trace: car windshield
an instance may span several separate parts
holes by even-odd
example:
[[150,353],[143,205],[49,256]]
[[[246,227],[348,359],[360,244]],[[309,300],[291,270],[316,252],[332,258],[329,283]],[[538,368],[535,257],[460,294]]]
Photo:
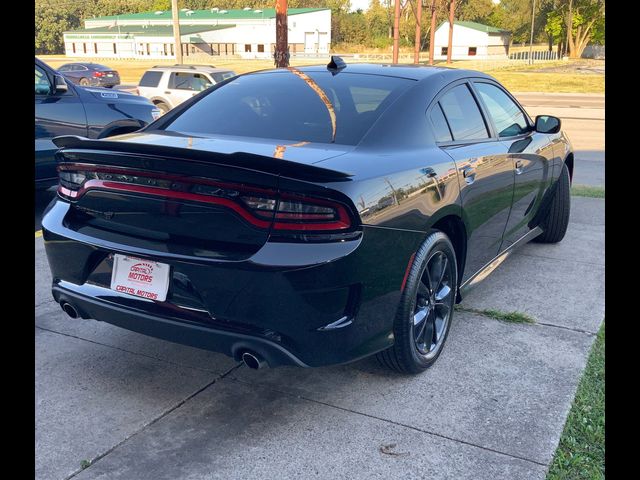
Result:
[[164,130],[195,134],[213,134],[254,137],[285,140],[356,145],[388,106],[415,82],[409,79],[376,75],[341,73],[334,75],[328,71],[303,71],[292,68],[287,70],[246,75],[235,78],[225,85],[212,91],[165,126]]

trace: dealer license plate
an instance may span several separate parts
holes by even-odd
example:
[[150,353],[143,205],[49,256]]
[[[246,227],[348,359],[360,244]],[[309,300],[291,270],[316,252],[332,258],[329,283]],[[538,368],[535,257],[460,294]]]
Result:
[[169,283],[170,266],[166,264],[118,254],[114,254],[114,260],[111,281],[111,289],[123,293],[158,301],[165,301],[167,294]]

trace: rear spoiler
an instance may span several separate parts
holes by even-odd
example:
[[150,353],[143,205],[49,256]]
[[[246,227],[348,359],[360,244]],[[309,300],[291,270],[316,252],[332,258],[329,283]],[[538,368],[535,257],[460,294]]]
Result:
[[260,155],[244,152],[237,152],[228,154],[184,148],[118,141],[110,141],[106,139],[89,139],[85,137],[66,135],[53,138],[53,144],[62,149],[61,153],[67,150],[87,150],[128,154],[139,154],[145,156],[149,156],[178,159],[187,159],[199,162],[231,166],[263,172],[306,181],[322,182],[349,181],[352,174],[306,164]]

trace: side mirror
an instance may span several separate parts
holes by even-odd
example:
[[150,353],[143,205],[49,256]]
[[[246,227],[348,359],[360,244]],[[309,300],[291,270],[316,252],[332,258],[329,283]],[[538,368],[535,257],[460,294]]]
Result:
[[63,76],[59,75],[55,75],[54,78],[54,94],[56,94],[63,93],[68,91],[68,86]]
[[559,132],[561,127],[561,122],[559,118],[553,116],[545,115],[536,116],[535,123],[535,130],[540,133],[551,134]]

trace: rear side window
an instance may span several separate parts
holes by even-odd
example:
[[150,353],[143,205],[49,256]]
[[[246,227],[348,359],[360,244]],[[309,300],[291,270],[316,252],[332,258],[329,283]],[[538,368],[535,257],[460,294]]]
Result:
[[508,137],[522,134],[528,132],[528,124],[523,113],[514,101],[503,91],[499,88],[491,84],[477,82],[475,86],[491,117],[495,125],[499,137]]
[[342,72],[335,76],[327,71],[303,71],[293,70],[240,76],[211,92],[184,111],[163,128],[170,131],[199,134],[213,134],[256,137],[298,142],[302,141],[356,145],[386,108],[407,89],[414,84],[413,80],[385,76],[353,74]]
[[230,71],[228,72],[218,72],[211,74],[212,77],[216,83],[219,83],[223,81],[236,75],[235,72]]
[[146,71],[139,82],[139,86],[146,87],[154,87],[158,86],[160,80],[163,72],[159,71]]
[[439,103],[437,103],[431,110],[430,116],[434,131],[434,135],[437,142],[443,142],[452,141],[452,137],[446,120],[444,116]]
[[480,110],[467,85],[463,84],[455,87],[442,96],[439,102],[445,115],[452,133],[454,140],[478,140],[490,138]]

